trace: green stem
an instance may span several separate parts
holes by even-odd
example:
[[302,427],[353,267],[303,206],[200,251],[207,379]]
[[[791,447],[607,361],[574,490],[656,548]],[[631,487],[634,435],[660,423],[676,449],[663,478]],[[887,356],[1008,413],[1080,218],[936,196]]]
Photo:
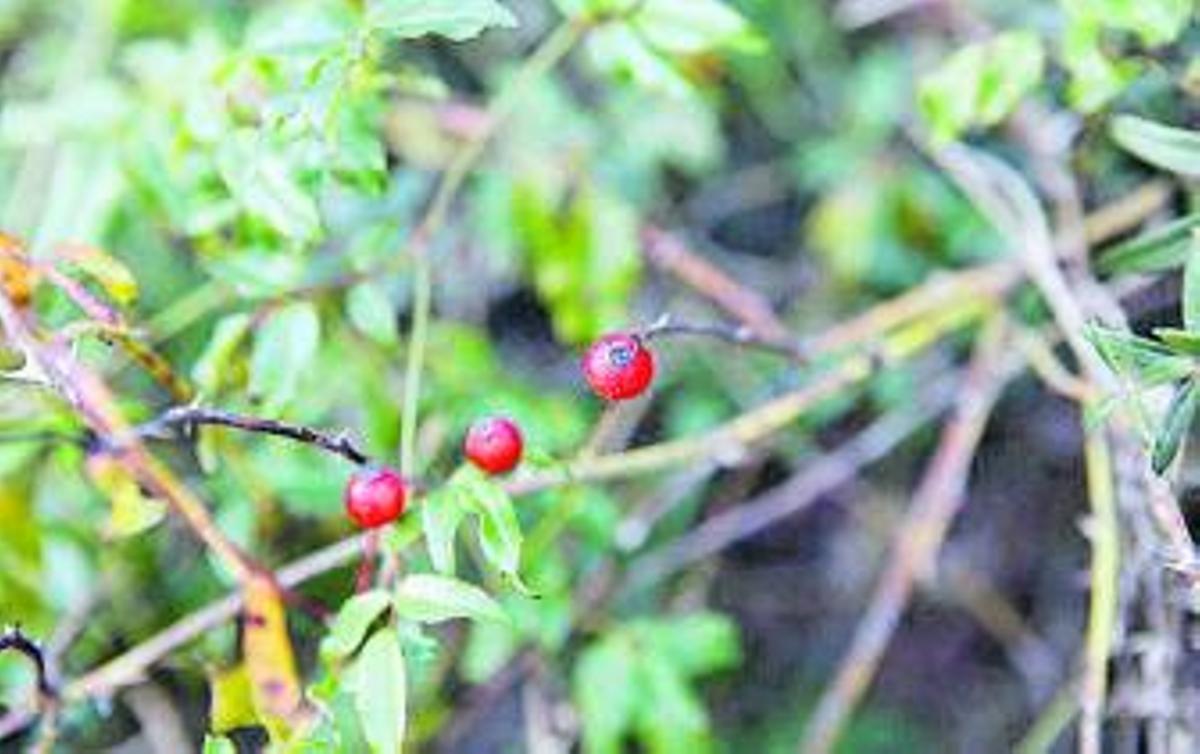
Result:
[[401,432],[401,472],[410,476],[415,473],[415,448],[418,420],[420,389],[432,301],[432,274],[429,256],[429,244],[445,223],[451,204],[499,127],[511,114],[530,85],[549,73],[571,50],[590,26],[587,21],[567,21],[551,33],[523,64],[517,74],[504,86],[491,105],[483,128],[455,157],[444,173],[422,220],[414,232],[409,248],[414,264],[414,291],[412,309],[412,328],[407,359]]

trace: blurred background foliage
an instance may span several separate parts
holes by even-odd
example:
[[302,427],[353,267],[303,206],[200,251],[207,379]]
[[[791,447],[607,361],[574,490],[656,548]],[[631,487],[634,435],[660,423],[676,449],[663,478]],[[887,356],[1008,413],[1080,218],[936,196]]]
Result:
[[[722,315],[647,261],[642,237],[648,227],[679,229],[700,254],[764,296],[797,334],[811,334],[940,272],[997,258],[1001,240],[927,157],[921,144],[967,137],[1010,148],[993,130],[1024,100],[1083,114],[1077,165],[1090,204],[1122,195],[1146,173],[1114,147],[1096,114],[1115,106],[1181,121],[1197,115],[1190,0],[892,3],[873,0],[650,0],[627,22],[599,25],[552,74],[530,78],[433,243],[434,306],[417,444],[420,477],[441,480],[457,467],[459,437],[474,416],[500,410],[524,425],[536,463],[551,464],[583,446],[602,411],[575,373],[579,348],[608,329],[651,322],[663,312],[707,322]],[[529,52],[565,18],[615,12],[594,0],[471,0],[468,11],[420,16],[417,0],[178,0],[0,0],[0,227],[44,257],[65,241],[94,248],[75,262],[92,286],[119,301],[140,335],[191,381],[205,405],[319,426],[351,428],[377,458],[396,458],[414,283],[405,245],[438,178],[464,146],[493,126],[487,104],[510,90]],[[471,551],[466,569],[500,596],[512,625],[481,622],[406,639],[412,745],[435,751],[526,751],[520,721],[535,694],[557,726],[578,727],[589,754],[625,751],[789,751],[852,622],[932,434],[921,433],[874,473],[825,498],[806,522],[784,523],[670,579],[631,587],[616,577],[705,517],[766,489],[880,410],[909,403],[960,347],[952,342],[930,357],[888,369],[809,414],[743,467],[541,492],[516,504],[525,537],[522,573],[539,600],[505,589]],[[68,443],[0,443],[0,618],[41,637],[78,623],[64,673],[86,670],[226,592],[231,584],[176,523]],[[1049,676],[1060,678],[1078,640],[1083,594],[1076,579],[1084,548],[1070,522],[1081,506],[1075,433],[1062,405],[1037,405],[1026,383],[989,435],[978,495],[954,554],[1008,595],[1040,633]],[[997,641],[936,587],[917,606],[878,687],[839,752],[1003,751],[1037,714]],[[272,567],[350,533],[339,511],[347,464],[302,446],[205,429],[196,448],[161,447],[213,507],[223,531]],[[799,382],[798,370],[765,357],[684,341],[664,343],[657,396],[630,435],[637,444],[698,433]],[[235,626],[207,633],[153,673],[195,741],[210,724],[208,676],[237,659]],[[62,751],[100,750],[139,738],[137,712],[123,698],[67,708],[61,726]],[[118,387],[130,417],[148,420],[171,401],[112,345],[81,338],[77,349]],[[0,385],[3,433],[73,432],[78,422],[59,402],[24,384]],[[304,594],[335,609],[350,593],[347,569],[308,584]],[[324,627],[299,615],[291,624],[308,677]],[[0,663],[0,698],[16,701],[29,686],[25,667]],[[59,327],[74,316],[58,292],[38,290],[38,312]],[[617,578],[598,606],[580,590]],[[532,680],[523,703],[513,667]],[[412,549],[410,567],[427,570],[425,553]]]

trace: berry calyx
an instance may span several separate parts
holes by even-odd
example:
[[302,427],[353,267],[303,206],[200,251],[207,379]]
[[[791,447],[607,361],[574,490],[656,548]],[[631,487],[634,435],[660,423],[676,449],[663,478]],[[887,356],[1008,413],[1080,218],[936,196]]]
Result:
[[364,529],[380,527],[397,519],[405,510],[409,484],[396,470],[385,468],[369,468],[356,472],[350,479],[345,490],[344,503],[347,514],[355,524]]
[[603,336],[589,347],[582,359],[582,368],[584,376],[592,390],[601,397],[611,401],[629,400],[640,395],[649,387],[655,373],[655,356],[637,335],[620,332]]
[[489,474],[502,474],[512,470],[520,463],[523,450],[523,437],[518,425],[509,418],[496,416],[483,418],[472,424],[467,433],[464,442],[464,452],[468,460],[476,466]]

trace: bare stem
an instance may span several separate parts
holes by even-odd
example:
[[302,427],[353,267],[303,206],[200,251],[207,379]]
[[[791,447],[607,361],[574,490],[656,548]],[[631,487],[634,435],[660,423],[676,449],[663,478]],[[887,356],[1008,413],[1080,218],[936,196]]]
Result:
[[154,420],[135,429],[139,437],[157,437],[170,430],[189,431],[200,425],[221,426],[246,432],[271,435],[314,446],[330,453],[341,456],[355,464],[362,465],[370,462],[370,456],[359,447],[345,431],[331,433],[305,426],[274,420],[236,414],[218,409],[189,406],[182,406],[169,409]]

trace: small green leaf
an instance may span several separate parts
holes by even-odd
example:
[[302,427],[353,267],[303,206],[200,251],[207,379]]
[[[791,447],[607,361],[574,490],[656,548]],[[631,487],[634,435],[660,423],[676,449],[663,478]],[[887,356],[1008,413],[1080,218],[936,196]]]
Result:
[[263,220],[282,235],[295,241],[309,241],[320,232],[320,219],[317,204],[293,174],[293,167],[281,152],[272,148],[269,142],[251,130],[242,129],[222,141],[217,156],[217,163],[221,177],[235,200],[247,211]]
[[1174,328],[1164,328],[1154,328],[1153,333],[1173,351],[1181,355],[1195,357],[1200,355],[1200,333]]
[[350,656],[360,647],[368,630],[392,604],[391,595],[382,590],[372,590],[355,596],[346,601],[339,611],[329,632],[321,643],[321,656],[327,660],[340,660]]
[[637,708],[636,729],[647,754],[675,754],[679,752],[702,754],[713,750],[707,714],[701,701],[685,680],[666,659],[651,652],[644,652],[639,655],[638,682],[643,699]]
[[689,0],[685,4],[674,0],[644,0],[628,23],[654,47],[666,53],[677,55],[692,55],[719,48],[728,48],[751,52],[760,51],[764,46],[763,39],[756,34],[744,18],[734,9],[718,0]]
[[1174,353],[1163,344],[1123,331],[1092,325],[1087,328],[1085,335],[1108,365],[1119,374],[1135,379],[1145,387],[1152,387],[1174,382],[1191,373],[1193,367],[1192,360]]
[[584,754],[620,754],[625,750],[624,741],[642,702],[639,692],[638,663],[632,644],[623,633],[613,633],[586,648],[581,654],[574,670],[572,681],[572,696],[582,724]]
[[1172,173],[1191,177],[1200,176],[1200,133],[1193,131],[1168,126],[1136,116],[1122,115],[1114,118],[1111,127],[1112,137],[1122,148],[1151,165]]
[[650,621],[637,625],[637,631],[653,647],[655,652],[672,665],[681,674],[687,677],[694,677],[736,667],[741,659],[741,648],[736,625],[726,616],[710,612],[702,612],[693,614]]
[[373,754],[401,754],[407,723],[407,686],[405,662],[399,639],[390,628],[375,632],[369,639],[347,673],[346,686],[352,690],[363,733],[369,744]]
[[462,478],[464,498],[471,511],[476,515],[480,545],[487,562],[508,578],[513,585],[525,590],[519,578],[520,561],[523,538],[512,500],[503,488],[469,468]]
[[202,754],[237,754],[237,749],[234,743],[226,737],[222,736],[218,736],[206,735],[203,745]]
[[1008,116],[1019,104],[1023,97],[1041,81],[1045,65],[1045,55],[1040,39],[1031,32],[1015,31],[1001,34],[990,40],[969,45],[950,56],[938,68],[920,79],[918,100],[923,116],[928,123],[935,141],[942,142],[953,140],[971,128],[996,124]]
[[0,344],[0,372],[11,372],[18,371],[26,366],[27,360],[24,351],[5,344]]
[[202,392],[210,395],[217,392],[227,377],[233,355],[248,333],[252,321],[249,315],[241,313],[226,316],[217,323],[205,349],[193,367],[192,376],[196,385]]
[[414,38],[432,34],[442,36],[455,41],[463,41],[477,36],[485,30],[494,27],[512,28],[517,25],[516,19],[508,9],[495,0],[369,0],[367,20],[369,26],[400,38]]
[[485,592],[474,585],[449,577],[424,574],[406,576],[397,588],[395,596],[395,608],[399,616],[422,623],[437,623],[458,618],[468,618],[481,621],[507,621],[508,617],[501,606]]
[[374,281],[367,281],[353,287],[347,295],[346,304],[347,316],[357,329],[380,344],[389,345],[396,343],[398,339],[397,331],[396,312],[392,302],[383,286]]
[[132,474],[112,455],[100,453],[90,456],[85,463],[85,470],[90,480],[111,504],[110,515],[105,531],[106,536],[117,538],[131,537],[157,525],[165,515],[166,507],[163,502],[147,495]]
[[301,377],[317,354],[320,340],[320,322],[315,305],[308,301],[298,301],[272,312],[256,332],[251,364],[249,392],[251,396],[264,401],[266,414],[280,411],[294,397]]
[[1156,227],[1132,239],[1105,249],[1097,260],[1097,269],[1103,274],[1121,274],[1158,272],[1180,266],[1188,259],[1192,244],[1192,233],[1200,224],[1200,213],[1196,213]]
[[1163,474],[1178,454],[1184,438],[1190,428],[1197,409],[1197,400],[1200,395],[1195,379],[1188,379],[1180,383],[1168,407],[1161,427],[1155,438],[1151,455],[1151,465],[1156,474]]

